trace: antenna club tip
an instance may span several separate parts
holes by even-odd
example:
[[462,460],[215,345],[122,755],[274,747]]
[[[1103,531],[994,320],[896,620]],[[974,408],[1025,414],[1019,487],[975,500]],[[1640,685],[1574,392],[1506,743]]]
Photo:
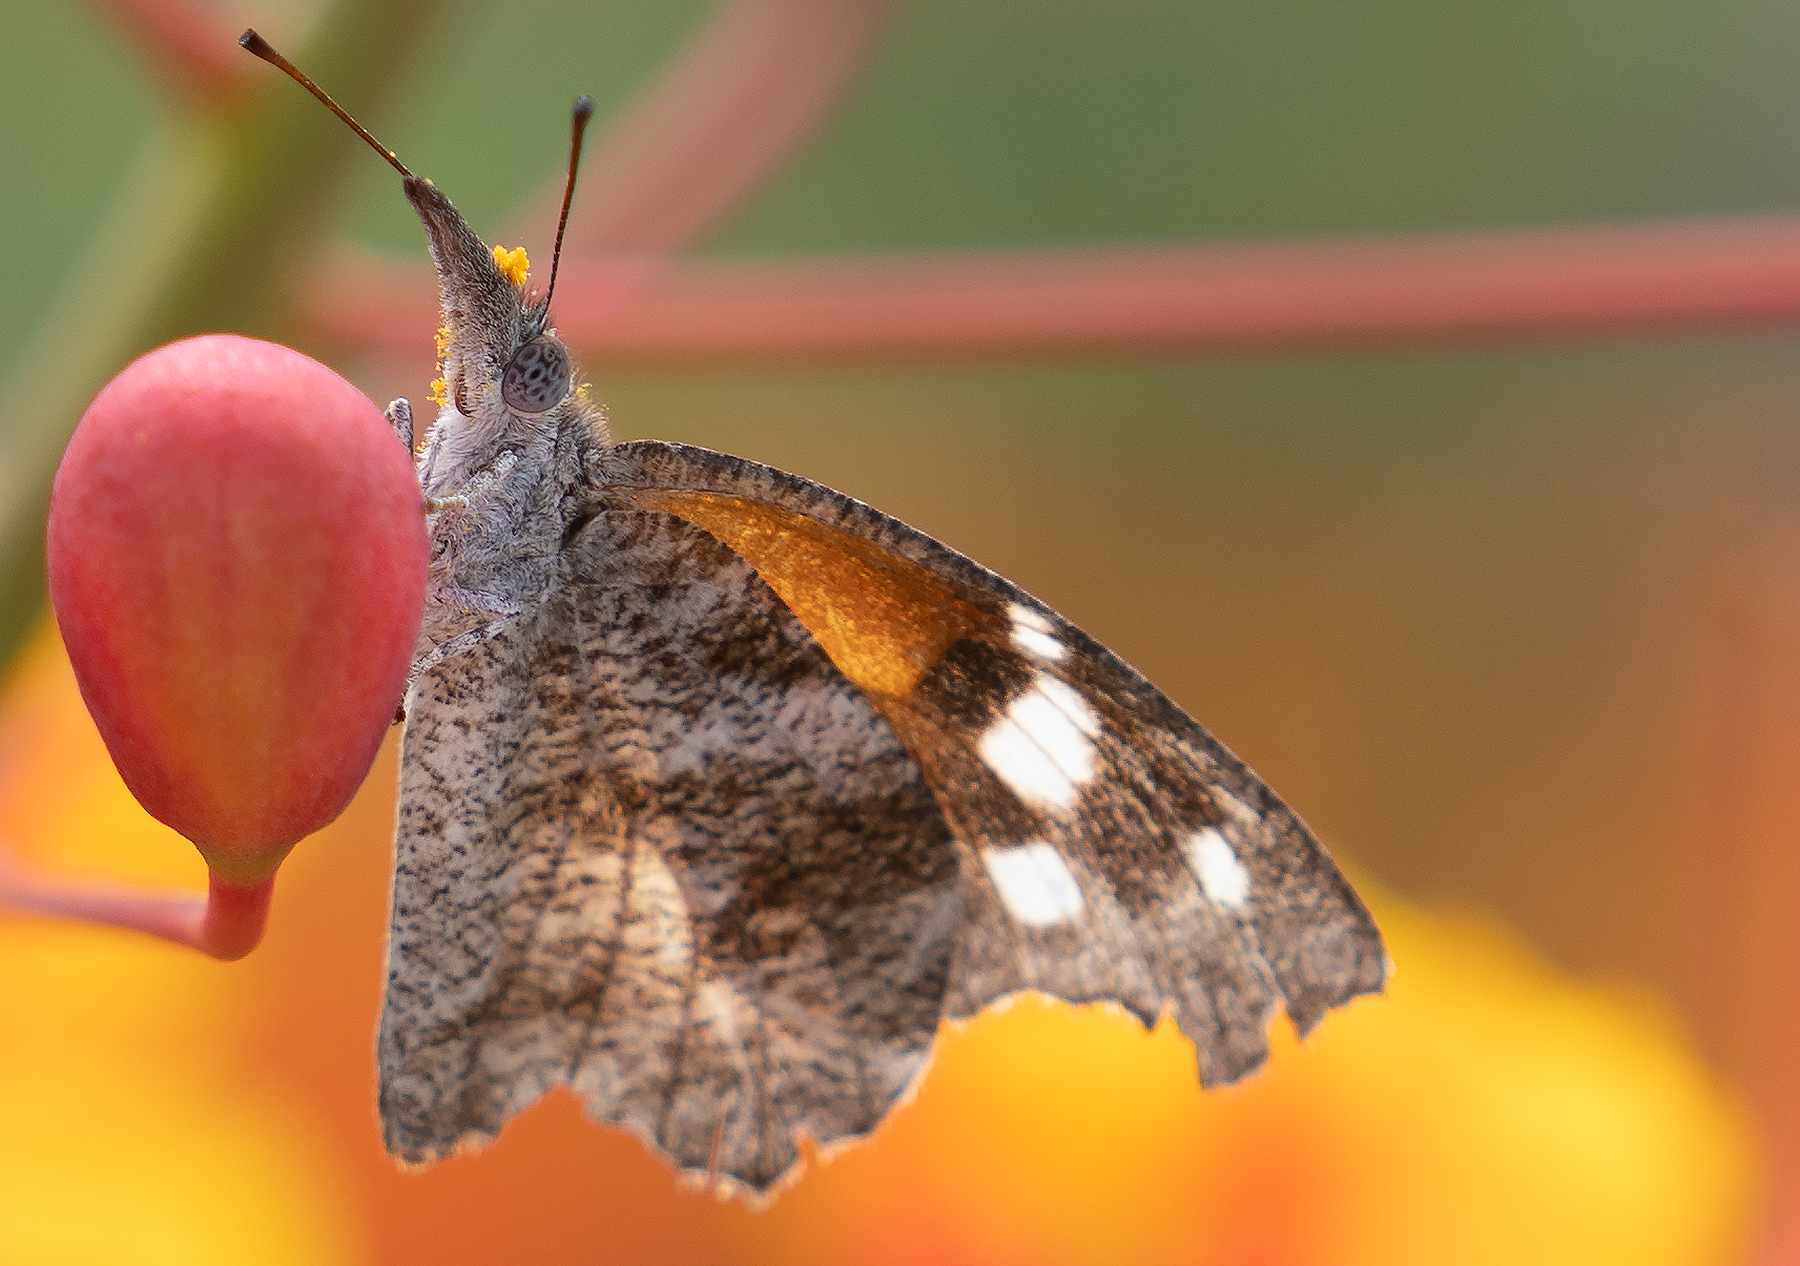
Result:
[[254,53],[261,47],[266,47],[266,43],[260,35],[252,28],[247,28],[237,40],[239,46]]
[[574,118],[584,121],[591,116],[595,108],[592,98],[586,94],[582,94],[575,99],[572,112]]

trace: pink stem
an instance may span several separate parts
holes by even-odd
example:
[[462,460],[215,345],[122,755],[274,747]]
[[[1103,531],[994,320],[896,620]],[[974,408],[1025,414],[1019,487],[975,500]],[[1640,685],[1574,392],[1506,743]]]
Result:
[[31,872],[12,858],[0,853],[0,910],[48,915],[141,932],[192,948],[221,961],[234,961],[250,953],[262,940],[272,896],[274,877],[248,886],[231,885],[210,872],[208,897],[159,893],[58,879]]
[[[656,80],[609,125],[591,149],[568,229],[566,249],[574,253],[671,251],[701,237],[776,171],[824,119],[876,43],[889,0],[723,0]],[[562,189],[560,179],[537,202],[514,240],[551,241]]]
[[235,43],[238,30],[206,7],[183,0],[92,0],[96,8],[122,29],[170,72],[177,86],[192,94],[216,99],[228,96],[245,81],[249,67]]
[[227,883],[215,873],[209,872],[209,893],[198,940],[191,943],[193,947],[220,961],[234,961],[248,955],[260,944],[265,931],[272,898],[274,875],[254,884],[242,886]]
[[1684,1001],[1692,1032],[1707,1056],[1737,1084],[1761,1133],[1770,1173],[1771,1221],[1764,1262],[1800,1263],[1800,1083],[1792,1076],[1791,1053],[1800,1042],[1800,1008],[1793,985],[1800,968],[1800,930],[1792,916],[1800,897],[1800,853],[1792,846],[1800,829],[1800,519],[1775,500],[1771,505],[1749,505],[1730,521],[1701,559],[1693,814],[1683,877],[1690,977]]
[[[662,360],[775,360],[806,356],[974,355],[1147,350],[1205,351],[1349,344],[1402,344],[1681,325],[1707,326],[1800,319],[1800,218],[1768,218],[1331,239],[996,251],[930,255],[771,261],[565,256],[556,317],[561,334],[590,356]],[[325,332],[356,345],[416,354],[438,322],[435,286],[425,267],[345,255],[316,269],[305,310]]]

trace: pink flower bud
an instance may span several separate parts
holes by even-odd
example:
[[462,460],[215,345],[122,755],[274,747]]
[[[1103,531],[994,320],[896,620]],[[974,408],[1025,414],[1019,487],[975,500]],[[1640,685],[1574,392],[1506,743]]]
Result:
[[236,336],[213,334],[164,346],[129,365],[91,403],[72,438],[55,481],[49,517],[48,566],[51,597],[80,688],[124,781],[149,812],[195,842],[218,878],[239,886],[266,881],[295,842],[336,818],[357,790],[398,707],[422,614],[428,554],[419,487],[406,451],[374,403],[336,373],[293,350]]

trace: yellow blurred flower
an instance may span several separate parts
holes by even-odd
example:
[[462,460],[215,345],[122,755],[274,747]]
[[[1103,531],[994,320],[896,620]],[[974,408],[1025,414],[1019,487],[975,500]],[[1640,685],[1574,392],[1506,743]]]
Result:
[[[42,920],[0,918],[0,1262],[76,1264],[335,1263],[365,1260],[345,1194],[311,1122],[254,1065],[244,1039],[249,1020],[268,1004],[245,989],[245,978],[196,954],[137,935]],[[56,640],[43,635],[15,668],[0,716],[0,818],[6,836],[68,871],[201,891],[206,873],[191,845],[144,814],[121,784],[80,705]]]
[[1500,931],[1473,921],[1427,916],[1387,901],[1376,910],[1399,968],[1387,998],[1357,1002],[1301,1045],[1280,1025],[1271,1068],[1247,1084],[1206,1095],[1195,1090],[1191,1046],[1167,1023],[1148,1036],[1120,1013],[1027,1000],[949,1037],[916,1103],[881,1132],[875,1145],[836,1157],[763,1218],[740,1226],[743,1246],[768,1262],[1197,1263],[1630,1263],[1659,1266],[1735,1260],[1743,1243],[1756,1177],[1746,1128],[1734,1104],[1704,1077],[1666,1012],[1652,1002],[1563,980]]
[[[948,1034],[921,1092],[868,1142],[822,1160],[764,1214],[684,1189],[638,1146],[578,1122],[562,1099],[527,1114],[490,1153],[403,1176],[379,1159],[368,1032],[380,951],[377,867],[391,813],[374,787],[332,832],[301,845],[279,885],[270,945],[243,964],[222,965],[127,934],[0,918],[0,1262],[259,1262],[581,1260],[808,1263],[1619,1263],[1665,1266],[1736,1261],[1752,1214],[1758,1174],[1745,1123],[1654,1000],[1568,981],[1492,925],[1376,903],[1399,970],[1387,998],[1358,1002],[1299,1045],[1280,1028],[1270,1069],[1242,1087],[1199,1093],[1189,1044],[1166,1024],[1150,1035],[1116,1012],[1027,999]],[[0,701],[0,831],[65,869],[199,889],[203,872],[190,847],[132,806],[87,721],[54,640],[45,636],[22,661]]]
[[105,933],[19,924],[0,929],[0,1130],[0,1261],[104,1266],[354,1262],[364,1259],[339,1181],[321,1153],[311,1124],[285,1104],[281,1089],[254,1075],[235,1039],[232,990],[199,955],[148,943],[121,953]]

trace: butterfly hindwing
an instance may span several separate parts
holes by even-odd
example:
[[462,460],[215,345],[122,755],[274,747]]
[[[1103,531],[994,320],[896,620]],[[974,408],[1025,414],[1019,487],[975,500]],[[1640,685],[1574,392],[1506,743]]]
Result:
[[795,1134],[828,1140],[867,1132],[919,1073],[940,1017],[960,899],[954,841],[916,766],[881,719],[742,560],[698,528],[666,514],[624,507],[588,514],[563,550],[563,582],[515,629],[435,667],[415,690],[406,734],[388,1004],[381,1037],[382,1103],[393,1151],[423,1160],[493,1136],[507,1119],[553,1085],[569,1084],[599,1118],[630,1127],[691,1171],[711,1169],[764,1189],[796,1162]]

